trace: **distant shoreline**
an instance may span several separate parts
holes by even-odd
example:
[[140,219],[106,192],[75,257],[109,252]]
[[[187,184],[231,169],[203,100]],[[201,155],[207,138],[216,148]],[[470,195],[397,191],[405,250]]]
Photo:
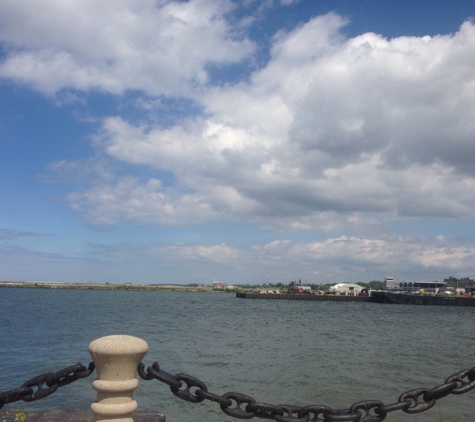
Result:
[[231,292],[246,291],[250,289],[236,289],[216,288],[204,286],[169,285],[168,284],[160,285],[119,284],[66,283],[54,282],[16,282],[4,281],[0,283],[0,288],[22,288],[45,289],[60,289],[83,290],[106,290],[129,291],[173,291],[196,292]]

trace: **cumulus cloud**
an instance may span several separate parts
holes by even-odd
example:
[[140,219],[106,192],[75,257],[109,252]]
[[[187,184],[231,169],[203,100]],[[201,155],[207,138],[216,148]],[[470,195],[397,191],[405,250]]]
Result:
[[[249,82],[201,90],[191,95],[202,104],[206,114],[167,128],[149,124],[137,126],[118,116],[104,119],[98,147],[115,160],[171,171],[178,181],[176,186],[162,188],[157,181],[135,182],[125,195],[111,201],[111,192],[122,191],[122,184],[102,186],[68,197],[72,206],[94,220],[117,222],[120,218],[167,224],[202,222],[223,218],[252,220],[264,227],[299,229],[332,228],[368,220],[423,217],[472,218],[475,201],[474,157],[475,110],[475,25],[466,21],[456,34],[432,37],[402,37],[389,40],[370,32],[348,40],[342,37],[340,30],[348,22],[337,14],[327,14],[313,19],[289,32],[275,34],[269,64],[251,75]],[[157,196],[149,195],[151,183]]]
[[160,180],[151,178],[146,184],[140,184],[137,178],[127,176],[119,179],[115,185],[99,185],[86,192],[72,193],[67,197],[72,209],[80,212],[95,224],[112,224],[126,220],[165,225],[191,224],[203,223],[216,218],[209,204],[196,195],[184,193],[180,194],[174,190],[164,189]]
[[[369,225],[400,218],[472,218],[475,201],[475,25],[467,20],[455,34],[387,39],[372,32],[348,39],[341,34],[348,20],[333,13],[316,17],[290,31],[279,31],[271,40],[269,63],[251,72],[246,80],[213,87],[208,78],[207,67],[211,62],[220,65],[239,62],[255,53],[255,44],[226,18],[234,7],[231,1],[193,0],[185,2],[140,0],[121,0],[110,5],[105,2],[44,2],[41,8],[31,0],[29,8],[9,0],[0,4],[1,36],[6,53],[0,64],[0,76],[27,83],[48,94],[70,88],[87,91],[93,89],[117,93],[139,90],[136,105],[153,113],[153,104],[163,105],[160,96],[183,97],[199,105],[201,111],[166,128],[144,118],[139,126],[125,115],[105,117],[94,146],[111,161],[128,164],[129,174],[114,178],[108,174],[85,191],[71,193],[67,199],[72,208],[96,224],[112,224],[126,220],[173,226],[204,223],[224,219],[252,221],[262,227],[297,230]],[[156,173],[163,171],[173,174],[174,182],[166,185]],[[133,165],[149,168],[147,177],[133,175]],[[60,161],[55,167],[68,168],[68,164]],[[26,28],[19,23],[29,21]]]
[[32,0],[21,2],[7,0],[0,3],[0,39],[7,54],[0,63],[0,77],[12,79],[31,86],[48,94],[54,94],[65,87],[85,91],[93,89],[119,94],[127,90],[143,90],[156,95],[164,94],[173,95],[187,92],[189,85],[206,85],[208,78],[206,67],[209,63],[237,63],[254,51],[255,46],[249,39],[241,37],[227,22],[224,16],[234,8],[232,1],[192,0],[186,2],[145,0],[121,0],[110,2],[89,0],[83,1],[47,1],[40,4]]

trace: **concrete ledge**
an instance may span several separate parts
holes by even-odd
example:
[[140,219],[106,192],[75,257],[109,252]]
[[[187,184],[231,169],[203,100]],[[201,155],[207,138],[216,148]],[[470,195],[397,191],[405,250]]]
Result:
[[[0,412],[0,422],[20,422],[21,420],[14,416],[19,413],[26,413],[27,417],[24,422],[94,422],[94,416],[92,411],[60,410],[45,411],[43,410],[32,410],[32,411],[13,409],[2,409]],[[133,417],[134,422],[165,422],[165,416],[163,413],[153,412],[136,412]]]

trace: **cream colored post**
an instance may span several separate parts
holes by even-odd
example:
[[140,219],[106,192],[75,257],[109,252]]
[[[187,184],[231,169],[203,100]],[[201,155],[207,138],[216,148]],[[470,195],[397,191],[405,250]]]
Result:
[[133,391],[139,386],[139,380],[135,378],[138,365],[142,360],[148,349],[148,344],[143,339],[126,335],[112,335],[95,340],[89,344],[89,352],[96,366],[97,378],[93,383],[93,387],[97,392],[97,400],[91,406],[96,422],[106,421],[111,422],[133,422],[132,414],[137,408],[137,403],[133,398]]

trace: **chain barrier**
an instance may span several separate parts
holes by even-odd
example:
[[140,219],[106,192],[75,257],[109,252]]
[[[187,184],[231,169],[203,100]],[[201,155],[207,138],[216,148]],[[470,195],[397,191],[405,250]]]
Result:
[[[35,401],[46,397],[52,394],[59,388],[67,385],[79,379],[89,376],[95,370],[95,366],[92,361],[87,368],[79,362],[78,364],[63,369],[54,373],[46,373],[35,377],[27,381],[19,388],[0,393],[0,410],[4,405],[22,400],[26,402]],[[34,387],[37,388],[35,392]]]
[[[475,388],[475,367],[458,372],[447,378],[444,383],[431,389],[425,388],[419,388],[407,391],[400,395],[397,402],[387,405],[378,400],[366,400],[355,403],[348,409],[334,409],[328,406],[320,405],[313,405],[301,407],[290,405],[276,405],[258,402],[253,398],[244,394],[233,392],[226,393],[221,396],[208,391],[206,384],[197,378],[182,373],[175,376],[161,370],[158,363],[154,362],[152,366],[146,369],[142,362],[138,367],[138,375],[145,380],[155,379],[168,385],[172,393],[183,400],[193,403],[198,403],[209,400],[219,404],[222,411],[229,416],[240,419],[250,419],[254,417],[284,422],[382,422],[389,413],[400,410],[409,414],[421,413],[433,407],[438,400],[451,394],[463,394]],[[22,400],[28,402],[39,400],[52,394],[59,388],[90,375],[96,368],[92,361],[87,368],[80,363],[63,369],[54,373],[42,374],[27,381],[19,388],[0,393],[0,409],[6,404]]]
[[206,384],[197,378],[181,373],[174,376],[161,370],[158,363],[154,362],[152,366],[145,369],[145,365],[141,362],[138,368],[138,375],[145,380],[155,379],[168,385],[172,393],[183,400],[193,403],[198,403],[208,400],[218,403],[225,414],[238,419],[250,419],[254,417],[284,422],[382,422],[389,413],[400,410],[409,414],[421,413],[433,407],[438,400],[450,394],[463,394],[475,388],[475,367],[455,373],[446,379],[444,383],[431,389],[425,388],[419,388],[407,391],[400,395],[397,402],[386,405],[378,400],[366,400],[355,403],[348,409],[335,409],[322,405],[312,405],[303,407],[288,405],[275,405],[258,402],[251,397],[244,394],[229,392],[221,396],[208,391]]

